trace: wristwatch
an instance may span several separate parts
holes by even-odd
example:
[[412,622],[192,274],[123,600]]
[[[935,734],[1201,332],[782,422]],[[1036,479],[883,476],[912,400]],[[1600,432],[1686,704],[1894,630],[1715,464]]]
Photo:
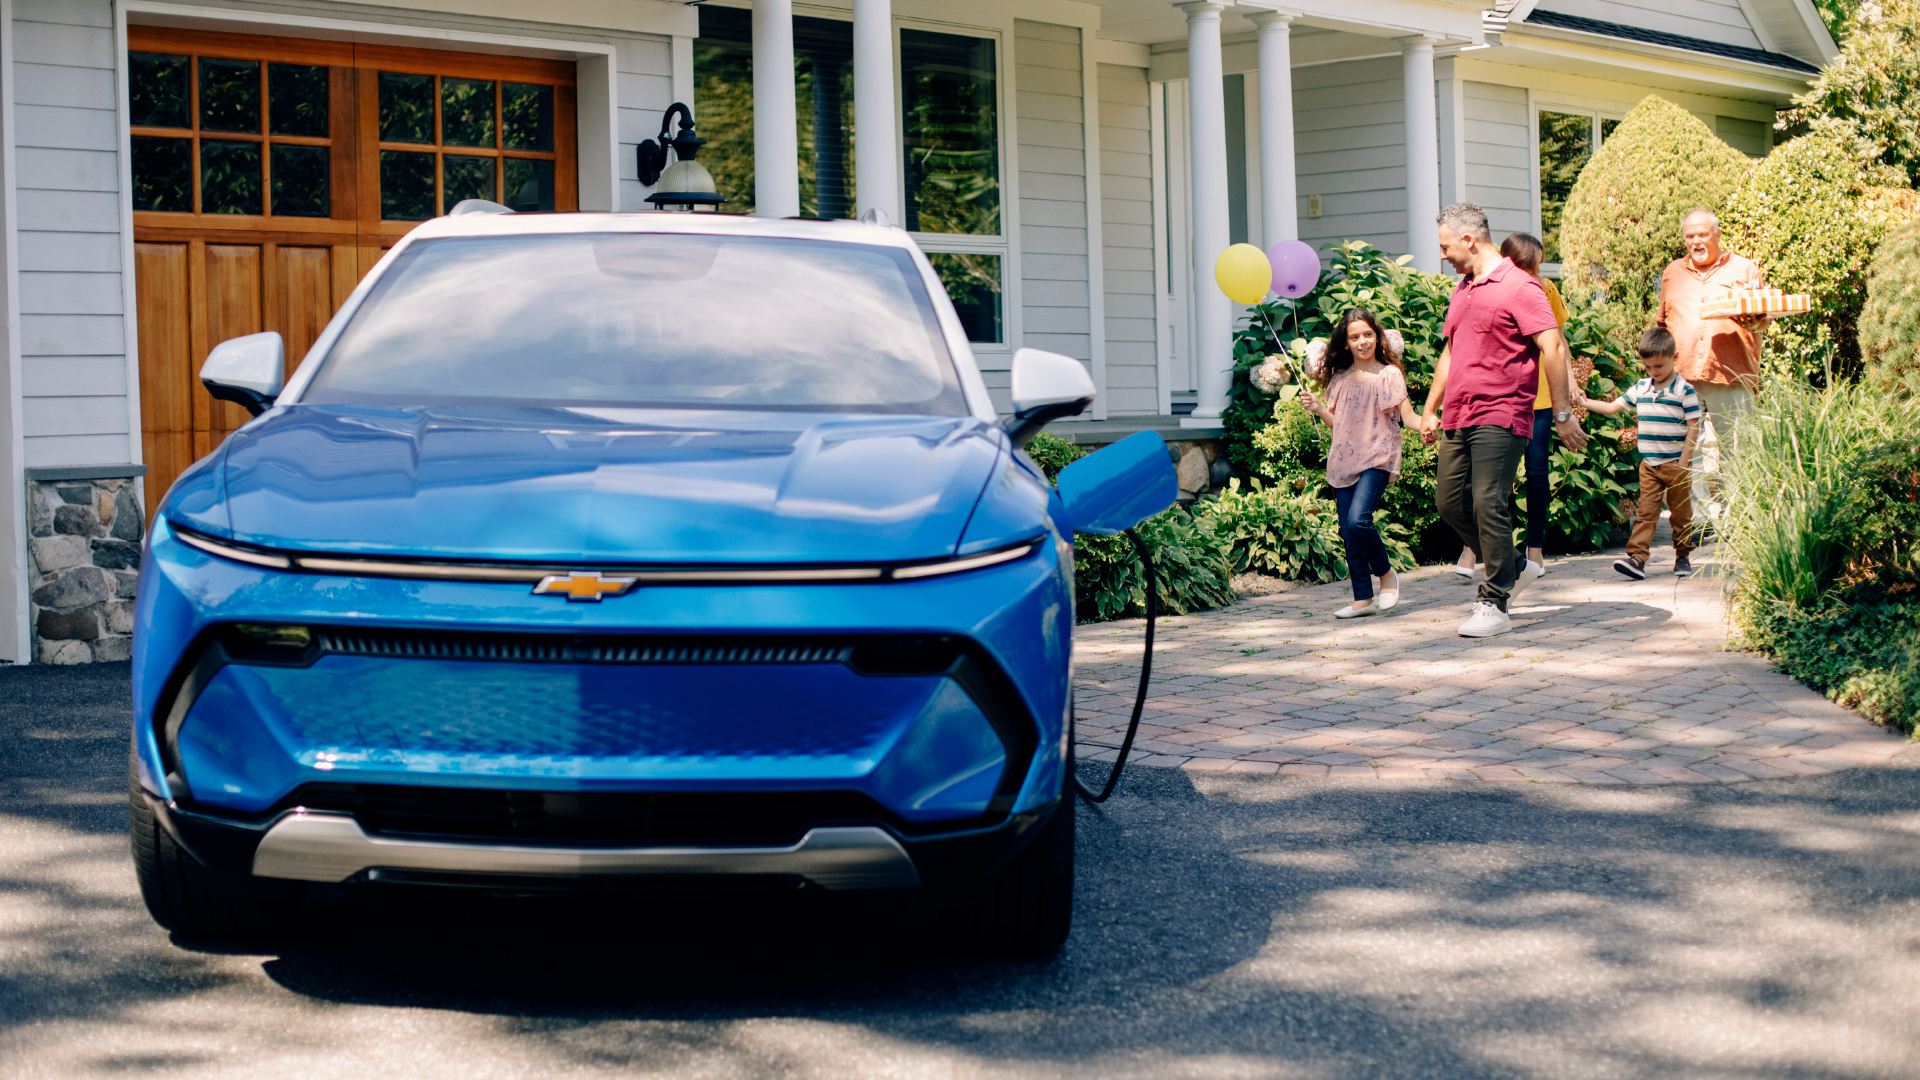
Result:
[[1557,411],[1554,415],[1554,419],[1556,423],[1563,423],[1573,418],[1573,413],[1570,411]]

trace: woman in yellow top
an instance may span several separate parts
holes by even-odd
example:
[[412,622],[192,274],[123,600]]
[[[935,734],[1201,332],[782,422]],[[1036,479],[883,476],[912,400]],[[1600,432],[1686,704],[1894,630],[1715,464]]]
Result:
[[[1539,567],[1533,574],[1544,573],[1544,545],[1551,494],[1549,479],[1549,459],[1553,427],[1551,395],[1545,381],[1547,363],[1541,362],[1531,437],[1526,454],[1527,561]],[[1540,282],[1558,324],[1564,328],[1571,317],[1555,284],[1538,274],[1544,247],[1536,237],[1525,233],[1515,233],[1505,238],[1500,249],[1502,255]],[[1464,548],[1453,572],[1470,578],[1475,574],[1473,552]],[[1569,394],[1568,401],[1580,400]],[[1523,573],[1531,568],[1523,564]]]

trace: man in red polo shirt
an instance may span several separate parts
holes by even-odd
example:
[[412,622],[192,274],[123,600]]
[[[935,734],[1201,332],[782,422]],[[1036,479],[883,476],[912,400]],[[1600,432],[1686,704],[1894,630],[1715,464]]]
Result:
[[1533,563],[1521,570],[1512,535],[1510,502],[1516,474],[1530,439],[1541,359],[1544,354],[1555,422],[1562,444],[1578,452],[1588,440],[1571,413],[1559,327],[1541,285],[1500,253],[1492,241],[1486,213],[1476,205],[1463,203],[1447,207],[1436,220],[1443,257],[1464,277],[1451,296],[1444,334],[1446,339],[1423,414],[1422,435],[1429,445],[1437,441],[1436,502],[1441,517],[1479,557],[1485,568],[1474,611],[1458,632],[1467,637],[1487,637],[1509,632],[1508,600],[1538,576]]

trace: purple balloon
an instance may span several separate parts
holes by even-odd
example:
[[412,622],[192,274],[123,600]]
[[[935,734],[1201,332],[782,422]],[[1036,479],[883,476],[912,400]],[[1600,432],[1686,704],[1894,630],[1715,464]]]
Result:
[[1293,240],[1277,243],[1267,253],[1273,269],[1272,286],[1274,292],[1285,298],[1296,299],[1310,292],[1317,282],[1321,268],[1317,254],[1311,246],[1301,241]]

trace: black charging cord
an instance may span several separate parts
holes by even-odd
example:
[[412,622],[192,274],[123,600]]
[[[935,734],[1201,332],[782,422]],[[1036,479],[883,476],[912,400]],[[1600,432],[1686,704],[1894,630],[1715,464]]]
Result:
[[1145,641],[1137,694],[1130,721],[1111,773],[1097,795],[1075,776],[1073,782],[1081,797],[1094,804],[1102,803],[1110,797],[1125,766],[1137,733],[1149,687],[1158,604],[1157,581],[1152,558],[1147,546],[1135,530],[1129,528],[1126,533],[1137,549],[1145,576],[1146,610]]

